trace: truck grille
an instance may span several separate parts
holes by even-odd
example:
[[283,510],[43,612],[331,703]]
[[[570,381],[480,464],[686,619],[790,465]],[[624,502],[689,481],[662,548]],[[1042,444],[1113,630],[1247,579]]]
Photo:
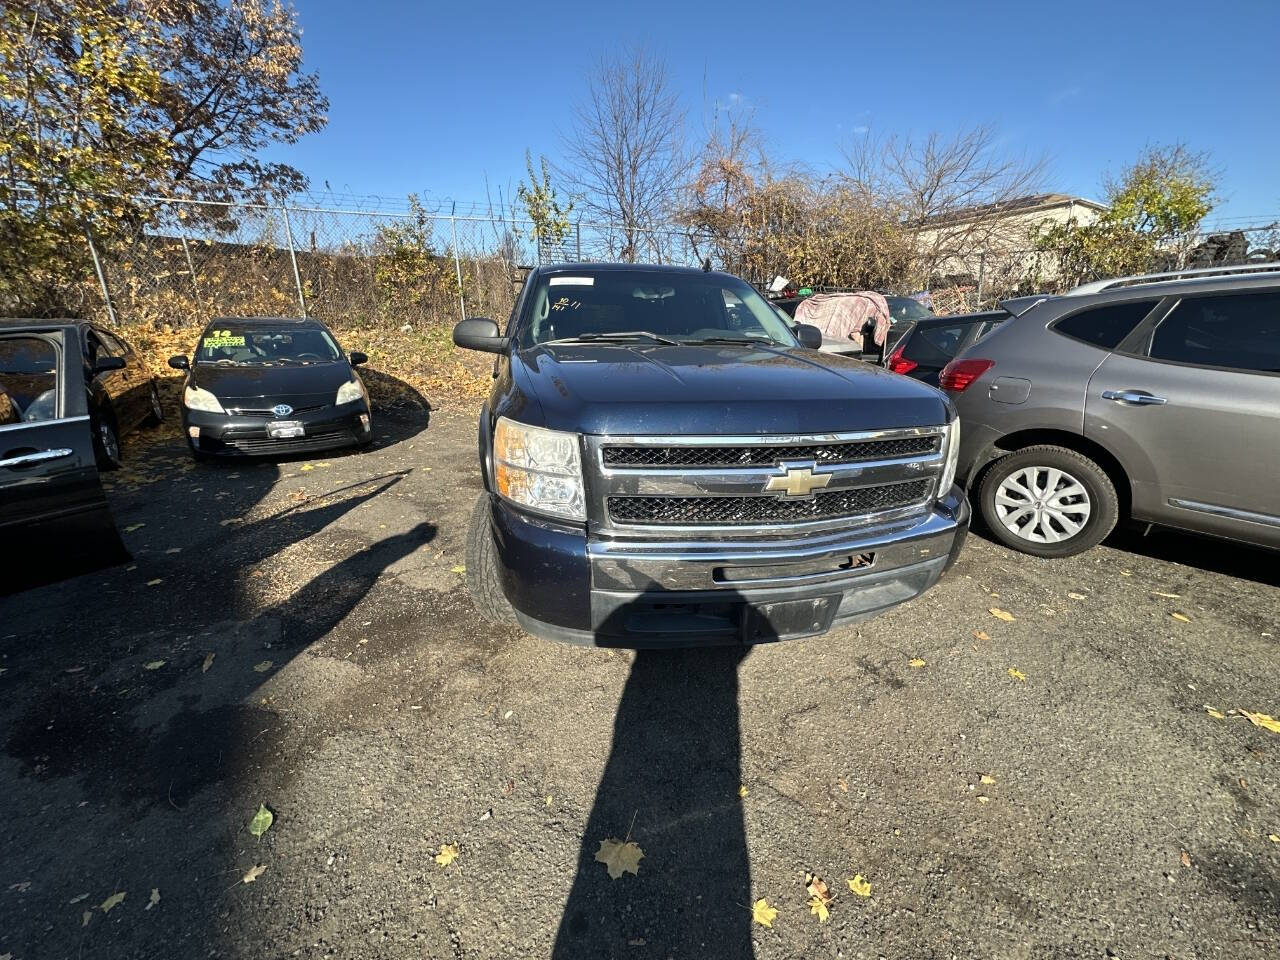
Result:
[[[613,523],[644,525],[755,525],[781,523],[799,523],[872,513],[924,502],[930,494],[933,479],[921,479],[910,481],[821,493],[810,499],[783,499],[773,496],[609,496],[607,501],[610,517]],[[787,448],[787,456],[796,448]]]
[[856,462],[926,456],[939,451],[940,438],[937,434],[906,437],[831,443],[817,443],[781,446],[775,445],[745,446],[692,446],[672,445],[650,446],[604,446],[602,450],[604,465],[609,468],[668,469],[726,468],[760,466],[771,467],[787,460],[812,460],[819,464]]

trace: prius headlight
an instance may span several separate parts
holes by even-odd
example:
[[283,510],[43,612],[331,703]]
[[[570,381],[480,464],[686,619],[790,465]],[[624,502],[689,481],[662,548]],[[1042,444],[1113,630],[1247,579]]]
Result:
[[339,405],[363,399],[366,397],[365,389],[361,381],[357,377],[342,384],[337,391],[335,403]]
[[580,439],[577,434],[530,426],[499,417],[494,434],[494,480],[497,491],[502,497],[531,510],[569,520],[586,520],[585,501],[580,452]]
[[225,412],[219,400],[213,393],[195,386],[189,385],[184,389],[183,401],[184,406],[190,410],[220,414]]
[[943,472],[940,479],[937,496],[941,498],[947,496],[955,480],[957,468],[960,443],[960,422],[957,417],[946,427],[943,440],[946,458]]

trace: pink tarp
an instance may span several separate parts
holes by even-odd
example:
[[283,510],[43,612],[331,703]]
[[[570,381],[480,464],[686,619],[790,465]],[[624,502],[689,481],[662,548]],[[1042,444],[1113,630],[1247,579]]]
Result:
[[862,291],[853,293],[816,294],[805,299],[798,306],[794,317],[797,322],[809,324],[820,328],[827,339],[839,339],[862,340],[864,328],[869,320],[874,322],[873,340],[877,346],[884,346],[891,323],[891,318],[886,300],[882,295],[873,291]]

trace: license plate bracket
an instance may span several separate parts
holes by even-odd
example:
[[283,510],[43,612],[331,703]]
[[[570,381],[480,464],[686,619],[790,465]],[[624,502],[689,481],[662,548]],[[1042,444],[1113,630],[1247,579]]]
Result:
[[266,425],[268,437],[272,439],[287,439],[305,436],[305,428],[301,421],[269,421]]
[[840,595],[831,595],[800,600],[792,600],[769,603],[745,604],[743,608],[742,638],[745,643],[757,643],[820,634],[829,629],[839,605]]

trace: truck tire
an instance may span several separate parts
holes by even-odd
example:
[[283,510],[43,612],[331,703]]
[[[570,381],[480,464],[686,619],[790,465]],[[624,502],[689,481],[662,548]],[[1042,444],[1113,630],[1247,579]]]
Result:
[[977,498],[982,516],[990,532],[1002,543],[1014,549],[1044,558],[1063,558],[1084,552],[1102,541],[1115,526],[1120,510],[1115,486],[1105,471],[1095,461],[1069,448],[1053,445],[1038,445],[1019,450],[995,462],[983,475]]
[[503,592],[490,520],[490,494],[484,492],[477,500],[471,515],[467,538],[465,559],[466,583],[476,609],[485,620],[496,624],[513,625],[517,623],[513,608]]

